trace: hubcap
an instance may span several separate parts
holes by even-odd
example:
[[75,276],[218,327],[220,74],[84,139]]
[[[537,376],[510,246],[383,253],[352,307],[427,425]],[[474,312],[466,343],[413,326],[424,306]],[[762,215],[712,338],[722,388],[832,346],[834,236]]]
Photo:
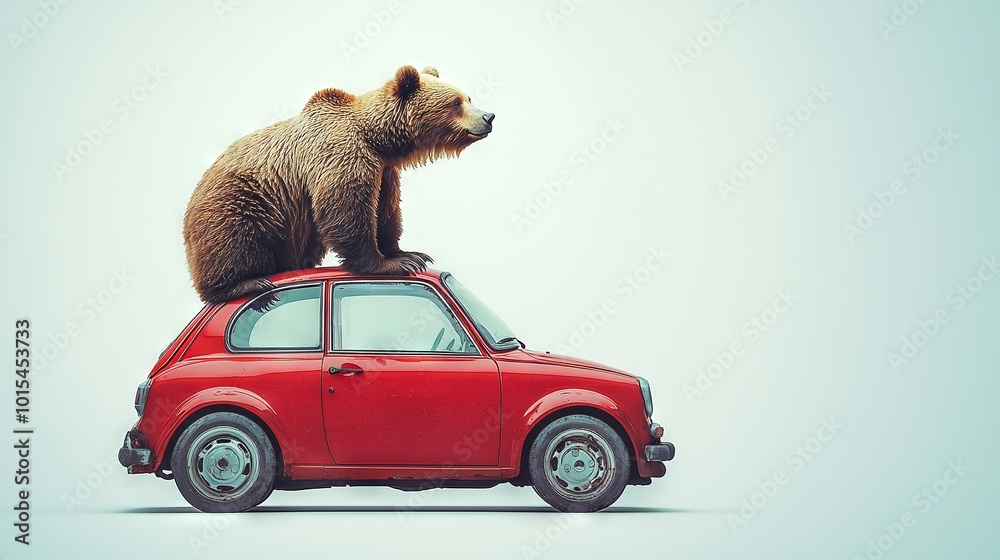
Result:
[[188,469],[191,481],[201,494],[214,499],[233,499],[245,493],[257,478],[259,471],[259,452],[252,439],[243,431],[233,427],[220,426],[208,430],[200,435],[192,445],[188,454]]
[[609,483],[615,472],[615,460],[609,444],[602,436],[588,429],[571,429],[560,433],[546,448],[546,475],[552,487],[558,492],[569,499],[581,501],[591,499],[602,492]]

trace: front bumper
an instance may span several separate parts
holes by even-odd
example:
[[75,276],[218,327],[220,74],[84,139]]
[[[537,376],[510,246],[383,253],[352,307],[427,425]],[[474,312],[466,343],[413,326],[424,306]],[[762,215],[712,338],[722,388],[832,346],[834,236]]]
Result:
[[644,447],[644,457],[647,462],[656,462],[669,461],[673,459],[675,455],[675,446],[669,442],[663,442],[663,443],[648,445]]
[[[129,474],[133,474],[133,468],[137,466],[146,466],[150,465],[151,459],[151,453],[150,449],[133,446],[133,431],[126,434],[122,448],[118,451],[118,459],[121,464],[128,469]],[[135,438],[140,442],[143,438]]]

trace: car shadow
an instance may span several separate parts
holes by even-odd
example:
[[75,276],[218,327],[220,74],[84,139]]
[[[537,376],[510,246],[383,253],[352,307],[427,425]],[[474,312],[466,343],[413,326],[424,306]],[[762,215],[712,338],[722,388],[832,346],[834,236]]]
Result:
[[[507,506],[362,506],[258,506],[243,513],[398,513],[402,512],[411,513],[521,513],[548,514],[557,513],[554,509],[542,506],[532,507]],[[674,513],[728,513],[726,511],[707,509],[639,507],[611,507],[594,514]],[[193,507],[143,507],[114,510],[110,513],[150,514],[202,513]]]

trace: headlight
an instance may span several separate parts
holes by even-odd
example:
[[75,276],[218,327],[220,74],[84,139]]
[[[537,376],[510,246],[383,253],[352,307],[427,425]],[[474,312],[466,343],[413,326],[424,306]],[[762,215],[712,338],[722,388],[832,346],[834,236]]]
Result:
[[653,406],[650,388],[647,380],[639,376],[638,381],[641,391],[647,417],[652,417]]
[[139,385],[136,391],[134,402],[135,409],[140,417],[142,416],[152,379],[148,379]]

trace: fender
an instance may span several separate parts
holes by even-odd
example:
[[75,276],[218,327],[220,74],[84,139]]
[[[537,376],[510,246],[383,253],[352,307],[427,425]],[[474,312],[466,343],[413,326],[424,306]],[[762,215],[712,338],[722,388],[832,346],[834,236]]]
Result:
[[509,450],[509,460],[508,465],[516,470],[520,469],[522,456],[526,439],[531,430],[554,413],[567,408],[590,407],[601,411],[611,416],[623,427],[629,438],[629,444],[633,450],[638,449],[639,442],[635,436],[635,431],[617,404],[613,400],[602,394],[593,391],[582,389],[560,389],[544,396],[533,403],[524,413],[518,425],[513,432]]
[[286,469],[294,462],[293,447],[289,445],[284,425],[268,403],[256,394],[241,388],[233,387],[213,387],[196,393],[176,407],[168,417],[172,420],[159,432],[164,435],[159,441],[151,442],[155,459],[152,471],[159,469],[169,442],[173,439],[178,428],[189,418],[203,409],[211,406],[228,405],[243,409],[254,414],[263,421],[274,435]]

